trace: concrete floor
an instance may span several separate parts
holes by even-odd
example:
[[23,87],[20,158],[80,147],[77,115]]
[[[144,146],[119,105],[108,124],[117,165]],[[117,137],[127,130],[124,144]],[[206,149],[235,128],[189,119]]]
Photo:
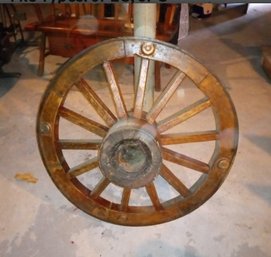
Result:
[[[19,71],[23,74],[20,79],[0,79],[0,94],[0,193],[0,257],[45,257],[49,256],[66,257],[109,257],[113,256],[132,257],[161,257],[165,256],[178,257],[255,257],[271,257],[271,177],[270,172],[271,156],[271,117],[270,113],[271,101],[271,85],[261,68],[261,47],[271,43],[271,4],[267,5],[251,5],[247,15],[234,19],[228,20],[223,16],[212,17],[205,20],[192,20],[190,35],[181,42],[182,47],[193,55],[218,77],[231,95],[237,111],[240,129],[238,154],[231,171],[225,182],[214,196],[197,210],[184,217],[166,224],[146,227],[123,227],[100,221],[83,213],[66,200],[51,181],[41,161],[37,146],[35,134],[35,121],[40,100],[54,69],[62,62],[63,58],[49,57],[45,76],[41,79],[35,75],[38,52],[33,48],[28,48],[15,54],[10,64],[4,68],[8,71]],[[39,181],[35,184],[15,180],[14,175],[20,172],[31,172]]]

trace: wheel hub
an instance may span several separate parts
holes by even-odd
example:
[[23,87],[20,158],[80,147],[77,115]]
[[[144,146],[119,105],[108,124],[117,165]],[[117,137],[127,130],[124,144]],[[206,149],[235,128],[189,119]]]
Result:
[[148,166],[148,160],[150,160],[151,156],[151,154],[146,144],[139,140],[129,139],[125,139],[117,144],[113,153],[113,160],[115,165],[113,166],[117,167],[117,165],[125,172],[137,172],[144,169]]
[[101,146],[99,156],[99,165],[102,172],[111,182],[119,186],[123,187],[136,188],[144,186],[151,182],[159,173],[162,161],[159,144],[155,138],[157,133],[156,128],[143,120],[139,120],[130,118],[119,121],[110,129]]

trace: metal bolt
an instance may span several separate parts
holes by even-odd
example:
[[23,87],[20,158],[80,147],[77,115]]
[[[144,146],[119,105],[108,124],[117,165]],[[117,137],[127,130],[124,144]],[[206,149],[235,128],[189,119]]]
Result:
[[148,55],[148,56],[153,54],[155,50],[155,45],[153,43],[149,42],[144,42],[141,47],[141,50],[143,54]]
[[46,122],[44,122],[40,124],[40,132],[43,134],[49,133],[51,129],[50,124]]
[[223,169],[224,169],[224,170],[229,168],[230,164],[229,160],[225,158],[224,158],[220,160],[219,159],[218,165],[217,163],[218,168]]

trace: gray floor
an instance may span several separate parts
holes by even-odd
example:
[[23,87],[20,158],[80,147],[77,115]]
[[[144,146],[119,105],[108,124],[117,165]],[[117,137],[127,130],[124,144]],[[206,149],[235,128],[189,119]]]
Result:
[[[35,76],[38,52],[35,48],[28,48],[15,54],[10,64],[4,68],[10,71],[19,71],[23,74],[20,79],[0,79],[0,94],[0,193],[0,257],[45,257],[49,256],[104,257],[118,256],[135,257],[169,256],[174,257],[208,257],[212,256],[235,257],[271,257],[271,177],[270,172],[271,156],[271,117],[270,113],[271,101],[271,85],[261,68],[261,46],[271,45],[271,4],[267,5],[251,5],[247,15],[233,19],[225,19],[225,15],[202,20],[192,20],[190,35],[181,44],[184,49],[192,54],[220,79],[233,99],[238,114],[240,130],[238,154],[231,171],[225,182],[214,196],[198,209],[183,218],[161,225],[146,227],[124,227],[106,223],[86,215],[69,203],[55,187],[46,172],[39,155],[35,135],[35,123],[39,102],[53,72],[64,60],[61,58],[49,57],[45,76],[41,78]],[[35,184],[17,180],[13,177],[20,172],[31,172],[39,181]]]

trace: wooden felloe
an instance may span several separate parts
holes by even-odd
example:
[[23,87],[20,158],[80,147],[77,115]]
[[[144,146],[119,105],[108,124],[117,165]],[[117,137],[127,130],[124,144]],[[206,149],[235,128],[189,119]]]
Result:
[[[183,216],[193,211],[210,198],[219,188],[229,172],[237,150],[238,138],[238,123],[234,107],[229,96],[218,80],[204,67],[191,57],[173,45],[161,41],[131,37],[123,37],[101,42],[73,58],[60,69],[45,93],[40,107],[37,124],[37,134],[40,151],[45,167],[58,188],[72,203],[85,212],[99,219],[117,224],[135,226],[151,225],[166,222]],[[164,87],[148,110],[142,109],[146,92],[149,61],[165,63],[174,67],[176,71]],[[137,88],[128,99],[124,97],[122,85],[119,81],[113,66],[115,59],[138,56],[141,62]],[[158,119],[160,115],[171,102],[177,89],[183,86],[184,81],[191,81],[202,97],[197,100],[193,99],[185,106],[179,103],[179,110],[162,118]],[[178,126],[197,117],[205,111],[210,111],[214,129],[183,132],[178,130]],[[113,106],[99,95],[96,88],[88,81],[87,75],[97,66],[104,70],[104,80],[111,95]],[[195,144],[199,147],[202,142],[212,142],[212,155],[207,160],[184,154],[181,149],[184,144]],[[70,95],[74,94],[74,87],[78,89],[76,92],[86,99],[86,109],[93,107],[97,116],[88,116],[73,108],[68,104]],[[80,151],[83,150],[96,152],[77,165],[71,163],[65,151]],[[66,136],[68,126],[79,127],[89,134],[87,139]],[[165,187],[174,189],[176,193],[162,196],[158,181],[161,177],[165,183]],[[179,176],[185,169],[197,177],[191,185]],[[98,180],[86,182],[82,178],[88,179],[94,173],[99,176]],[[59,125],[63,122],[70,122],[64,128]],[[133,194],[139,194],[136,203]],[[105,194],[110,187],[111,194]],[[180,148],[171,148],[179,144]],[[176,129],[173,134],[172,129]]]

